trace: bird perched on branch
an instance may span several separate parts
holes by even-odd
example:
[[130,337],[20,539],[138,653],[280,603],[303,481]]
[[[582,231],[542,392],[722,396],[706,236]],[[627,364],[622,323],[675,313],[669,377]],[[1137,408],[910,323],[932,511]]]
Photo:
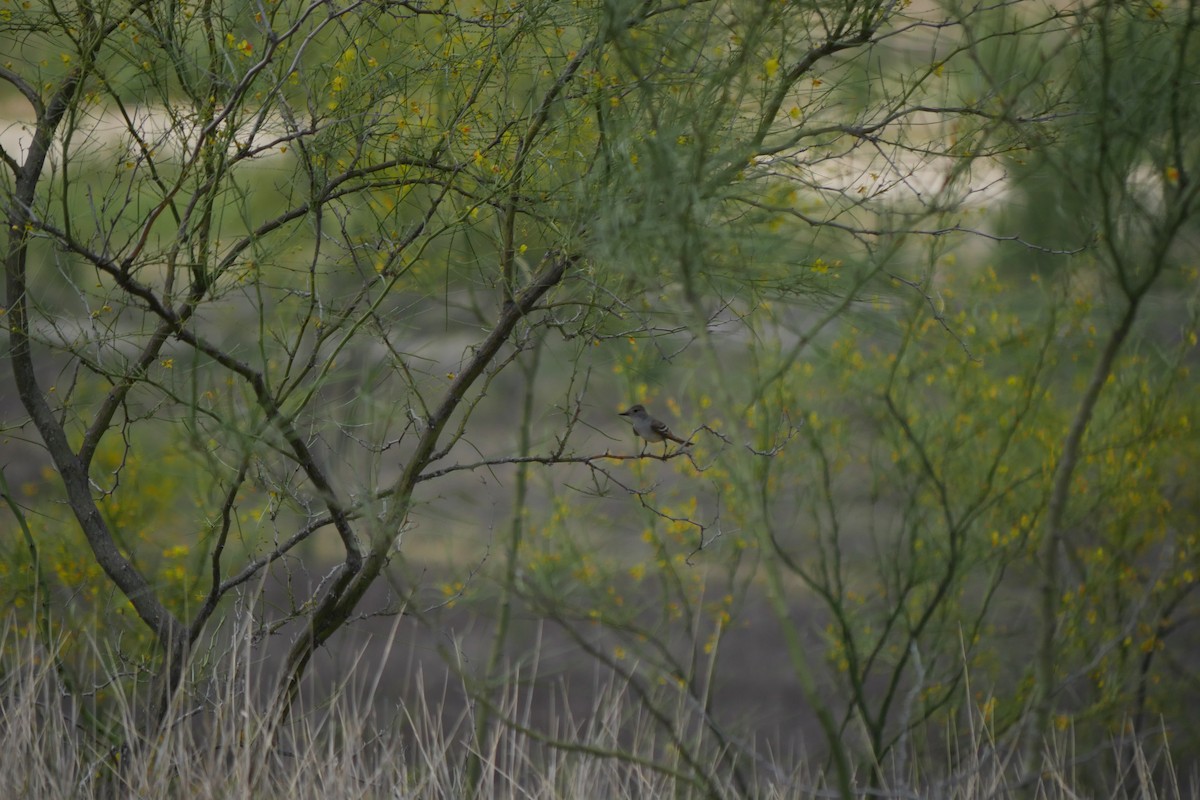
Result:
[[[691,442],[674,435],[664,422],[650,415],[643,405],[638,404],[632,406],[624,412],[620,412],[620,416],[626,416],[630,421],[636,434],[646,442],[656,443],[663,442],[664,448],[663,454],[665,457],[667,450],[666,440],[674,441],[684,447],[689,446]],[[645,448],[645,443],[643,443],[643,453]]]

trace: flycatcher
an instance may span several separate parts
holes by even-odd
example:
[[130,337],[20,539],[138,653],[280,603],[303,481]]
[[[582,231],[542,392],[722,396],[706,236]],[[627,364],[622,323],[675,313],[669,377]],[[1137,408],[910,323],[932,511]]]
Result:
[[[666,440],[670,440],[686,447],[692,443],[673,434],[665,423],[651,416],[643,406],[637,403],[619,415],[628,417],[636,434],[646,442],[656,443],[664,442],[664,457],[667,450]],[[643,452],[646,446],[643,442]]]

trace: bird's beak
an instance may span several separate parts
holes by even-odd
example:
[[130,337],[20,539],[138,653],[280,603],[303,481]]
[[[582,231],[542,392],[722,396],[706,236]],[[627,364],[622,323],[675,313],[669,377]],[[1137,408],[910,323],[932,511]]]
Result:
[[619,412],[618,416],[619,415],[624,416],[628,416],[629,412],[630,411],[626,411],[622,412]]

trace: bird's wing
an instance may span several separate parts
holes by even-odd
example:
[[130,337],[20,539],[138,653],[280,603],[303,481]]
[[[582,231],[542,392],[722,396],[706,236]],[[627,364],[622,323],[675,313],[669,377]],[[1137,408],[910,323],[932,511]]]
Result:
[[687,442],[671,432],[666,424],[660,420],[655,419],[652,423],[651,427],[656,434],[681,444],[685,444]]

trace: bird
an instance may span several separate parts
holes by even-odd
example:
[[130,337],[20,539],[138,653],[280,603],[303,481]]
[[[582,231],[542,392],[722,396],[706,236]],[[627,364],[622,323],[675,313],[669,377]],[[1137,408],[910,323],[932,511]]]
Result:
[[[663,454],[665,458],[667,450],[667,440],[673,441],[685,447],[691,444],[691,442],[674,435],[663,421],[655,418],[649,414],[643,405],[637,404],[618,414],[629,418],[636,434],[646,442],[664,442]],[[645,443],[643,443],[643,453],[645,448]]]

